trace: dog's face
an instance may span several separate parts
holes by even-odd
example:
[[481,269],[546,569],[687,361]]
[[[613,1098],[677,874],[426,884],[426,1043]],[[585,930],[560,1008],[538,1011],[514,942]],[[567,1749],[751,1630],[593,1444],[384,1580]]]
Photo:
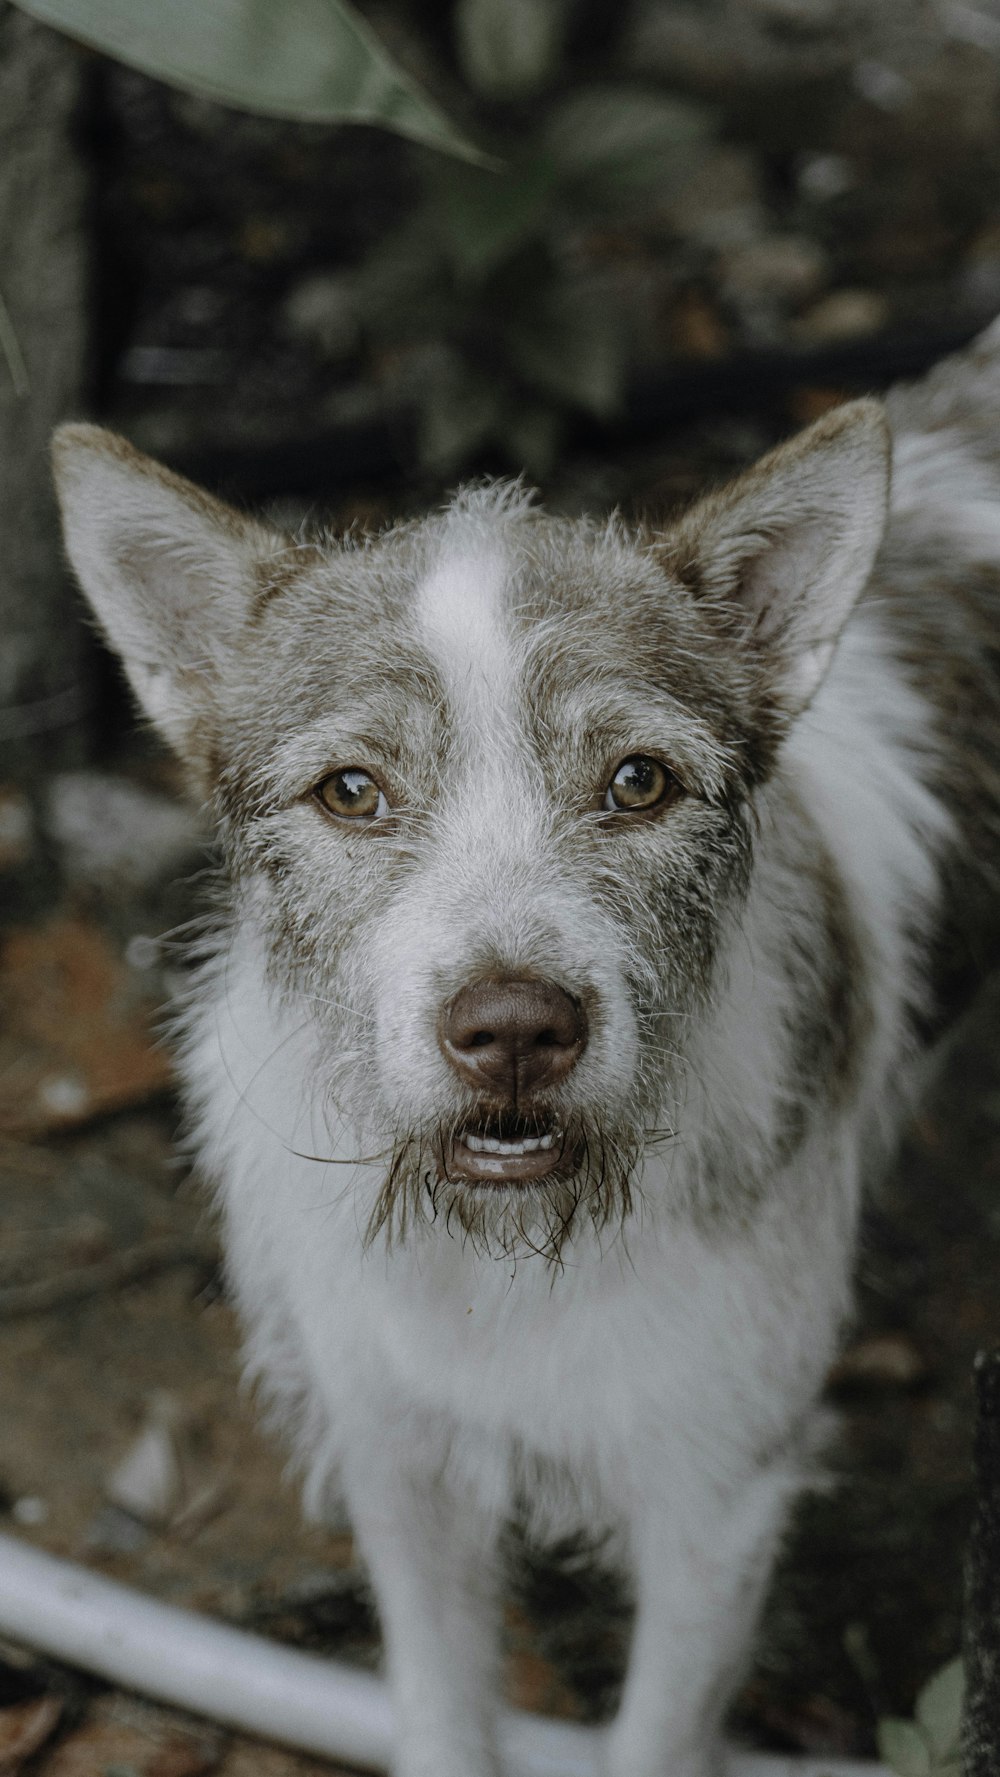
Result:
[[363,544],[294,543],[234,514],[94,427],[65,427],[55,448],[69,556],[144,705],[217,805],[241,914],[262,938],[275,987],[296,998],[321,1031],[324,1094],[365,1145],[386,1152],[368,1227],[398,1235],[414,1215],[456,1221],[489,1249],[557,1252],[572,1227],[623,1215],[643,1145],[673,1131],[689,1022],[711,997],[721,935],[746,892],[752,866],[755,801],[788,728],[816,691],[879,543],[886,499],[886,436],[879,408],[860,402],[839,411],[662,535],[547,517],[515,486],[466,490],[441,514]]

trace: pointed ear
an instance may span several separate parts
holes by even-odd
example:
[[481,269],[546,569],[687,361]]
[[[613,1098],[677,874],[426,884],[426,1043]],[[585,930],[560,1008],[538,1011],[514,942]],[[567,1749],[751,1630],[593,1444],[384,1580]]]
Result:
[[807,706],[826,674],[841,630],[872,569],[885,525],[889,485],[890,438],[883,410],[876,401],[858,400],[837,408],[788,443],[772,451],[731,486],[704,499],[683,518],[667,549],[673,572],[711,602],[761,660],[771,696],[790,719]]
[[58,429],[52,444],[55,476],[69,560],[111,646],[120,656],[140,704],[173,747],[191,763],[204,765],[220,691],[257,586],[262,563],[284,546],[282,540],[149,459],[124,440],[94,425],[68,424]]

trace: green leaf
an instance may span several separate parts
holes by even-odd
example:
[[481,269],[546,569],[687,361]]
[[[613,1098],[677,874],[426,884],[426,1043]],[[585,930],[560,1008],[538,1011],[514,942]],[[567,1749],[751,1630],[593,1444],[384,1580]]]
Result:
[[930,1748],[917,1727],[912,1723],[896,1718],[888,1718],[878,1722],[877,1741],[880,1756],[899,1777],[933,1777]]
[[472,167],[454,164],[435,170],[434,191],[450,260],[460,274],[481,278],[533,238],[545,232],[556,171],[547,156],[532,155],[518,164],[493,173]]
[[924,1687],[918,1697],[915,1709],[916,1721],[936,1758],[943,1759],[955,1755],[959,1746],[964,1692],[964,1673],[962,1659],[956,1658],[939,1671]]
[[425,391],[419,418],[417,448],[421,464],[438,473],[445,474],[455,470],[496,433],[501,413],[500,395],[495,386],[467,366],[455,353],[447,352],[438,375]]
[[553,112],[544,135],[545,144],[560,169],[610,201],[646,196],[659,185],[671,181],[714,127],[714,117],[704,106],[682,97],[635,88],[593,88],[572,94]]
[[181,88],[219,102],[268,115],[312,122],[373,123],[470,161],[486,160],[391,59],[363,19],[343,0],[17,0],[26,12],[131,66]]
[[539,91],[558,64],[568,0],[459,0],[455,21],[459,61],[468,80],[479,91],[492,98],[522,98]]

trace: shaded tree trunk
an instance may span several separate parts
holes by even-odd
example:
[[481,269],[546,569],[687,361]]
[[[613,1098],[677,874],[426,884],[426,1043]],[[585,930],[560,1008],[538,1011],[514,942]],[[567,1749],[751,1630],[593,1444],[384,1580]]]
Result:
[[85,362],[86,310],[86,175],[73,138],[84,60],[73,44],[0,0],[0,451],[0,776],[30,778],[38,767],[72,760],[81,750],[88,706],[85,679],[89,648],[78,605],[63,566],[48,464],[48,438],[59,419],[80,414]]
[[966,1696],[962,1741],[964,1777],[996,1777],[1000,1770],[1000,1351],[980,1354],[976,1364],[977,1420],[975,1452],[976,1510],[967,1560],[964,1641]]

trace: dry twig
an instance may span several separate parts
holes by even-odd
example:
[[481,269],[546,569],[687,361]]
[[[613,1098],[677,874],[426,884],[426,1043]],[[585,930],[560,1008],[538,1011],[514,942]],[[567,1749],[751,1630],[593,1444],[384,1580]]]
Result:
[[51,1311],[92,1296],[108,1293],[158,1272],[189,1264],[206,1271],[212,1270],[219,1262],[218,1248],[213,1242],[189,1238],[161,1237],[148,1240],[104,1259],[26,1284],[0,1289],[0,1322]]

